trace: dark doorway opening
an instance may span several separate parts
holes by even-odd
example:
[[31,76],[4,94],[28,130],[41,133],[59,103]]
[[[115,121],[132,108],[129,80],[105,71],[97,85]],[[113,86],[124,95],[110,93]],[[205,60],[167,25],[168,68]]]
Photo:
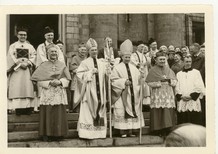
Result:
[[28,28],[28,35],[27,39],[36,49],[37,47],[37,46],[45,41],[44,34],[43,34],[45,26],[49,26],[53,29],[54,29],[55,36],[54,40],[56,40],[59,38],[58,33],[58,15],[45,15],[47,14],[39,15],[24,15],[18,14],[20,15],[10,15],[10,44],[15,43],[13,42],[17,41],[16,32],[16,27],[18,27],[22,26]]
[[205,42],[205,38],[204,23],[202,22],[193,22],[192,30],[193,32],[193,42],[199,43],[200,45],[204,43]]

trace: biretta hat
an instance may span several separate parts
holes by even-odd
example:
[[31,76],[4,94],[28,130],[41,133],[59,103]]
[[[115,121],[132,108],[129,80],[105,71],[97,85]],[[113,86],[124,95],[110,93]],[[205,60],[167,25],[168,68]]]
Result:
[[145,47],[145,45],[144,44],[140,44],[136,47],[138,48],[142,46]]
[[79,46],[79,48],[84,47],[86,48],[86,44],[84,43],[80,43]]
[[44,30],[44,34],[50,33],[54,33],[54,30],[52,29],[48,26],[46,26]]
[[28,29],[24,27],[18,27],[17,29],[17,33],[21,31],[25,31],[27,34],[28,30]]
[[152,38],[150,38],[148,42],[149,45],[153,43],[154,42],[156,42],[156,40]]

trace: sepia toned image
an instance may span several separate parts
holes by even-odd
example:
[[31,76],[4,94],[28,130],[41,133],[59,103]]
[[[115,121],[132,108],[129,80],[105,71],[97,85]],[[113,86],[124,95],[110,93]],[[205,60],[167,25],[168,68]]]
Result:
[[0,17],[2,22],[0,30],[2,46],[0,48],[3,53],[0,63],[0,78],[2,85],[0,96],[2,99],[0,116],[2,124],[0,132],[0,152],[5,153],[61,153],[122,153],[147,153],[151,154],[162,153],[210,153],[215,151],[215,114],[214,110],[215,104],[215,95],[213,34],[213,8],[208,5],[145,5],[90,6],[61,6],[1,6]]
[[7,90],[8,108],[8,147],[139,147],[206,147],[206,109],[205,54],[205,29],[205,13],[132,13],[126,14],[7,14],[7,73],[8,85]]

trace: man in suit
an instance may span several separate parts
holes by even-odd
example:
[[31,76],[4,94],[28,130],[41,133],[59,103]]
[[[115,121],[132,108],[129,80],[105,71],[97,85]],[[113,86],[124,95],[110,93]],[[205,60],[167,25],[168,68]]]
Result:
[[[200,51],[200,45],[197,43],[195,43],[190,46],[190,51],[192,54],[192,68],[199,70],[202,78],[205,85],[206,87],[205,80],[205,58],[204,54]],[[203,126],[206,126],[206,109],[205,111],[206,106],[206,102],[205,95],[201,100],[202,113],[203,119]]]

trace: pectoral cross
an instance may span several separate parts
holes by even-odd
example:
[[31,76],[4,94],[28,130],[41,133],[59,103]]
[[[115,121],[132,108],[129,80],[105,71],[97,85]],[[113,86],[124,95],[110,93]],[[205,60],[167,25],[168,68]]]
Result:
[[167,79],[167,76],[165,75],[162,76],[164,77],[162,78]]
[[55,72],[57,67],[54,65],[52,67],[52,71],[54,71]]

